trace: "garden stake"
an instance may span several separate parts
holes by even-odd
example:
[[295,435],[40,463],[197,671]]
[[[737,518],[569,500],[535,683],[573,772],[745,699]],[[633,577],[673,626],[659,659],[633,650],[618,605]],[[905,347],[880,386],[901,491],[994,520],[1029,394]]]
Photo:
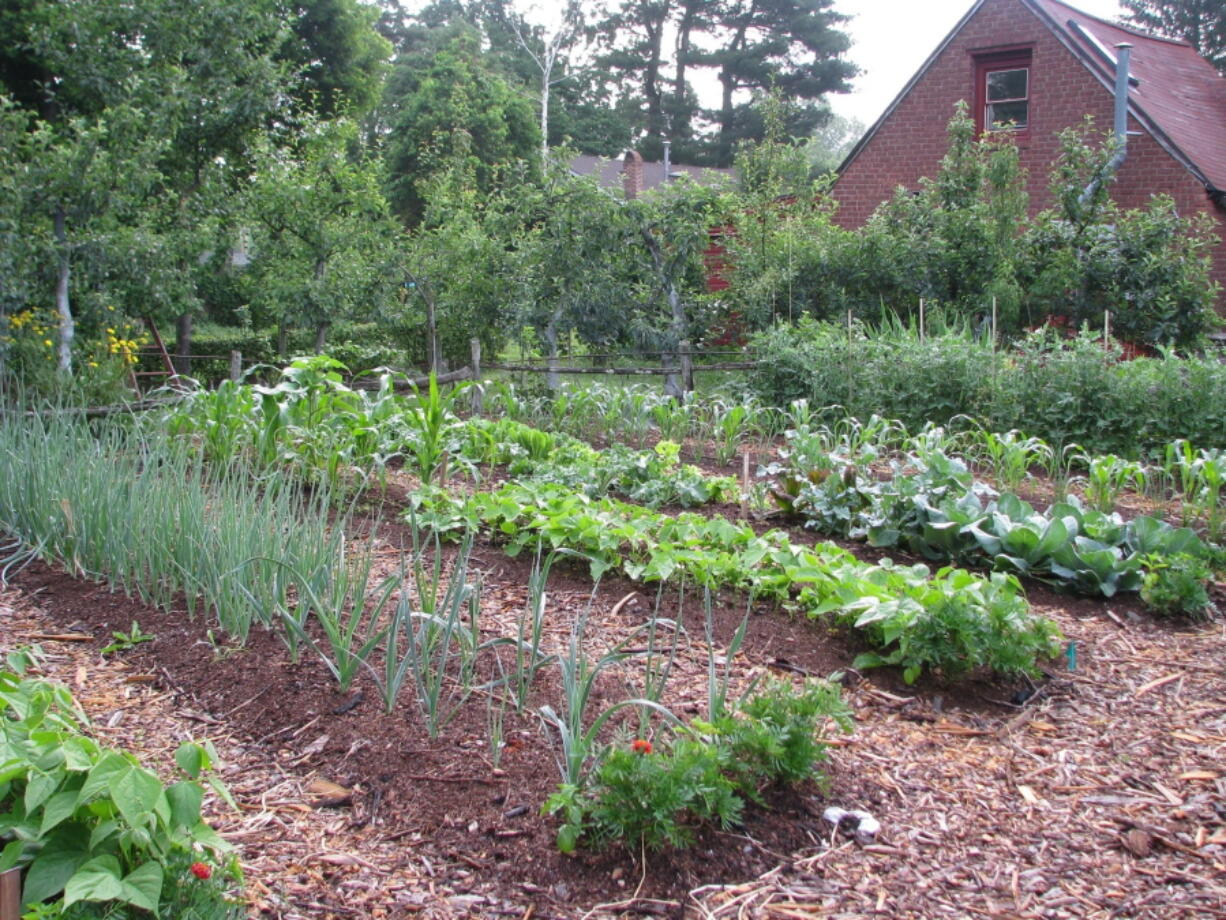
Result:
[[1069,671],[1077,671],[1077,650],[1075,641],[1070,641],[1066,650],[1066,654]]
[[919,298],[919,340],[922,345],[924,343],[925,329],[925,309],[924,298]]

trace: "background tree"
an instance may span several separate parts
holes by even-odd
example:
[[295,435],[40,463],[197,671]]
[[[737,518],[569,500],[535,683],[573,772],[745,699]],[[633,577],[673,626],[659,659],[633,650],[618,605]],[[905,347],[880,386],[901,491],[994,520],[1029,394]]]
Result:
[[289,65],[295,76],[294,93],[303,109],[325,118],[341,115],[360,117],[376,105],[379,99],[386,70],[393,46],[375,27],[379,19],[379,9],[359,0],[297,0],[290,7],[289,31],[276,56]]
[[840,57],[850,46],[850,39],[836,28],[850,17],[832,11],[833,0],[728,0],[720,18],[725,37],[708,60],[717,67],[722,93],[717,117],[719,131],[714,148],[718,165],[729,165],[738,140],[763,137],[763,130],[752,105],[736,103],[736,93],[776,87],[796,105],[789,117],[788,132],[796,136],[807,135],[827,118],[829,112],[815,102],[828,92],[846,92],[858,68]]
[[294,324],[314,327],[316,352],[323,352],[328,327],[339,320],[373,313],[390,292],[394,240],[398,231],[390,216],[380,186],[381,173],[377,160],[360,148],[358,127],[349,120],[310,125],[294,152],[274,148],[266,149],[244,195],[244,213],[253,231],[251,261],[243,276],[253,310],[277,322],[280,331],[278,350],[285,357],[287,329]]
[[471,175],[478,191],[489,194],[500,174],[521,164],[531,171],[537,166],[539,135],[531,102],[482,65],[479,36],[464,24],[449,27],[448,39],[436,52],[425,46],[400,54],[387,87],[385,113],[391,127],[386,140],[387,191],[393,210],[408,227],[421,222],[425,209],[424,185],[432,174],[460,154],[470,159]]
[[1124,21],[1145,30],[1169,37],[1186,40],[1221,72],[1226,75],[1226,6],[1219,0],[1121,0],[1121,6],[1126,10]]

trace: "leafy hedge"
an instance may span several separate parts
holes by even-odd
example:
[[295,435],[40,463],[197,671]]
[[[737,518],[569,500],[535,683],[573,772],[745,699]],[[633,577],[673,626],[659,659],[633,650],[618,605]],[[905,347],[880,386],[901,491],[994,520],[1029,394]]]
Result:
[[1159,357],[1121,361],[1089,333],[1065,340],[1052,331],[1034,332],[1010,348],[997,350],[966,332],[948,332],[920,339],[912,332],[870,335],[861,327],[821,323],[804,318],[794,325],[780,325],[754,338],[760,364],[748,377],[748,390],[763,400],[782,407],[798,397],[831,409],[826,414],[867,418],[875,414],[898,419],[914,431],[929,422],[948,425],[959,414],[978,419],[994,432],[1018,429],[1058,446],[1075,442],[1092,451],[1134,457],[1183,437],[1197,444],[1226,444],[1226,366],[1214,356],[1181,358],[1167,351]]

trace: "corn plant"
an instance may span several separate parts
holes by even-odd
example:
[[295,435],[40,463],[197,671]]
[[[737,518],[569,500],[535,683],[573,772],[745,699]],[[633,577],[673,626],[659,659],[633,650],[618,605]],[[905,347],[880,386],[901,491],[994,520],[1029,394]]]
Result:
[[1068,488],[1073,477],[1073,471],[1082,457],[1086,456],[1086,451],[1077,443],[1053,445],[1051,454],[1047,461],[1045,471],[1052,483],[1055,501],[1064,501],[1068,495]]
[[407,452],[413,463],[416,474],[423,484],[430,484],[442,471],[453,446],[452,442],[460,423],[452,410],[457,400],[470,384],[465,383],[457,384],[445,397],[440,391],[436,376],[431,372],[425,392],[415,391],[415,400],[410,403],[404,414],[409,430]]
[[1089,470],[1083,478],[1086,499],[1091,506],[1104,513],[1112,512],[1123,489],[1130,487],[1139,492],[1144,492],[1147,474],[1145,466],[1138,462],[1125,459],[1112,454],[1081,458]]
[[743,404],[726,405],[716,418],[713,432],[715,436],[715,459],[718,464],[725,466],[733,460],[740,444],[747,434],[747,424],[750,410]]
[[1052,447],[1038,437],[1027,437],[1016,429],[1003,433],[996,433],[987,428],[981,426],[968,432],[969,440],[968,451],[974,463],[987,469],[1000,489],[1015,492],[1028,477],[1030,469],[1035,466],[1050,468],[1054,455]]
[[666,400],[658,403],[651,407],[650,414],[661,439],[682,443],[689,436],[693,422],[693,409],[694,403],[692,394],[686,394],[681,400]]

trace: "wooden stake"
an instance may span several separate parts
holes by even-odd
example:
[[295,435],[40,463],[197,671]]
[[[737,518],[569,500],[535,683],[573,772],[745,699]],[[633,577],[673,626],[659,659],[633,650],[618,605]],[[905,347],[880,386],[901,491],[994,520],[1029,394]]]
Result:
[[919,298],[919,338],[921,345],[924,341],[925,337],[925,303],[923,298]]
[[993,295],[992,300],[991,331],[992,348],[994,351],[997,335],[997,297]]
[[470,341],[472,377],[473,381],[471,406],[473,415],[480,415],[483,409],[483,392],[481,382],[481,344],[479,339],[474,337]]
[[20,920],[22,912],[21,907],[21,869],[13,868],[0,874],[0,920]]
[[741,492],[741,519],[748,519],[749,482],[750,478],[751,456],[748,450],[742,454],[743,462]]
[[237,382],[240,380],[242,372],[242,356],[240,351],[232,350],[229,357],[229,377],[231,381]]

